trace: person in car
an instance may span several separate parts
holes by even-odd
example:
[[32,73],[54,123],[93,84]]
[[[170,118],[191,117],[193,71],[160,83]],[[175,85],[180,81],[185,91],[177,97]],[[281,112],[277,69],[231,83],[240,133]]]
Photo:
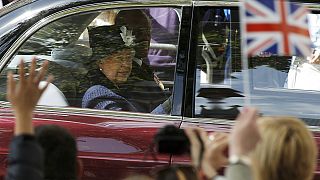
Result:
[[[142,79],[137,76],[131,76],[137,74],[132,72],[134,66],[137,62],[136,53],[139,48],[135,47],[142,44],[136,42],[136,37],[133,32],[130,24],[122,23],[117,25],[109,26],[104,26],[89,28],[89,39],[93,54],[88,66],[88,76],[91,86],[85,93],[82,99],[82,107],[84,108],[103,109],[121,111],[140,112],[149,112],[159,114],[169,114],[168,105],[170,106],[171,99],[169,97],[168,103],[161,104],[166,98],[160,88],[153,79]],[[144,107],[155,101],[151,99],[155,97],[155,98],[163,100],[157,104],[157,107]],[[137,57],[142,57],[141,49]],[[140,67],[140,68],[134,70],[138,71],[145,68]],[[147,55],[148,45],[145,50]],[[118,16],[122,16],[120,13]]]
[[132,64],[135,54],[133,47],[135,38],[132,34],[132,31],[125,26],[120,26],[115,25],[111,26],[103,26],[88,28],[90,45],[92,49],[93,54],[88,66],[88,77],[91,84],[92,85],[85,93],[82,100],[82,108],[104,109],[122,111],[138,112],[136,108],[126,97],[128,89],[129,89],[127,81],[132,69]]
[[[149,17],[146,12],[138,9],[133,10],[121,10],[117,15],[115,19],[115,23],[116,25],[129,27],[135,37],[135,44],[133,47],[135,51],[135,58],[132,64],[132,71],[129,80],[134,80],[136,84],[134,84],[136,91],[130,92],[132,94],[130,95],[139,105],[139,109],[143,109],[145,112],[149,112],[157,114],[170,114],[170,110],[171,104],[167,106],[171,99],[165,93],[165,88],[159,77],[154,73],[155,69],[151,67],[150,60],[150,56],[148,56],[150,45],[151,38],[151,34],[153,27]],[[158,107],[155,111],[155,109],[158,105]],[[159,104],[163,104],[159,106]]]

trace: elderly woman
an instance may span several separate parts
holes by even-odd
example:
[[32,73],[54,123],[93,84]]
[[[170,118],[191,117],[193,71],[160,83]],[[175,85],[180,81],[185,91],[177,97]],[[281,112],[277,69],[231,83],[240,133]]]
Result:
[[133,59],[134,61],[135,52],[133,48],[135,38],[132,34],[132,31],[128,30],[126,26],[115,26],[104,26],[89,28],[89,37],[90,43],[93,53],[92,57],[88,66],[89,67],[88,76],[91,86],[85,93],[82,100],[82,107],[84,108],[105,109],[123,111],[138,111],[134,105],[126,97],[128,88],[127,80],[131,73]]
[[145,13],[140,10],[123,10],[118,13],[115,20],[115,25],[88,28],[90,44],[93,52],[93,56],[88,64],[89,69],[88,76],[90,89],[87,90],[82,99],[82,108],[88,108],[114,110],[124,111],[143,112],[157,114],[170,114],[171,98],[164,90],[161,82],[154,73],[147,63],[147,59],[150,40],[150,21]]

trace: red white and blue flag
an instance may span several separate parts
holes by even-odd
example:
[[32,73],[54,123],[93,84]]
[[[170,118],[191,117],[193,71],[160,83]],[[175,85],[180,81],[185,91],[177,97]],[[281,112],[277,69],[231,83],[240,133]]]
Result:
[[283,0],[242,0],[244,1],[242,14],[244,22],[244,33],[247,55],[252,56],[259,55],[262,53],[268,53],[276,55],[297,55],[306,57],[310,55],[311,49],[311,42],[308,27],[308,22],[307,15],[309,12],[305,7]]

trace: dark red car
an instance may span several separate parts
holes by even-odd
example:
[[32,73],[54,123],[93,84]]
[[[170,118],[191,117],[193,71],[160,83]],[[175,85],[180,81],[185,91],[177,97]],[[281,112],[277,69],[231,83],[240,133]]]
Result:
[[[279,56],[265,52],[249,60],[249,78],[250,96],[245,98],[241,58],[241,19],[239,13],[239,1],[165,0],[132,0],[128,1],[98,0],[27,0],[14,2],[0,10],[0,167],[1,176],[5,174],[9,142],[13,135],[13,115],[6,97],[6,72],[11,71],[16,72],[18,62],[22,57],[27,65],[34,56],[40,65],[45,59],[50,61],[49,73],[55,75],[55,80],[41,99],[35,115],[34,124],[57,124],[69,129],[77,139],[79,154],[84,166],[83,179],[110,179],[114,180],[121,179],[132,173],[149,173],[151,169],[173,163],[189,163],[189,158],[172,155],[160,155],[153,151],[153,135],[164,125],[171,124],[181,128],[198,126],[210,131],[221,131],[228,132],[234,123],[234,119],[245,104],[246,98],[250,99],[252,105],[258,107],[263,115],[285,115],[296,116],[302,119],[314,134],[316,141],[320,146],[320,112],[317,108],[320,104],[320,69],[319,65],[309,63],[304,59],[299,57]],[[95,43],[90,33],[92,28],[103,26],[107,28],[120,23],[131,29],[135,50],[135,58],[132,62],[130,75],[125,83],[115,87],[122,93],[120,98],[136,107],[134,111],[122,111],[110,108],[89,108],[85,104],[84,96],[95,80],[90,75]],[[312,12],[308,17],[314,22],[310,28],[314,44],[320,46],[320,3],[305,3]],[[109,39],[105,39],[103,48],[117,48]],[[320,179],[320,159],[318,165],[315,179]],[[121,13],[125,19],[120,20]]]

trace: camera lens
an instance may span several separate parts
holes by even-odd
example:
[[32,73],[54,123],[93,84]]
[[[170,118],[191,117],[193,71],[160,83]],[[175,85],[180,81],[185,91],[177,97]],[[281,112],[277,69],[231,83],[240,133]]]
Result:
[[180,129],[175,126],[171,125],[167,125],[159,130],[157,134],[155,135],[154,139],[155,145],[156,143],[157,152],[162,153],[174,154],[177,155],[187,153],[190,151],[190,142],[183,129]]

